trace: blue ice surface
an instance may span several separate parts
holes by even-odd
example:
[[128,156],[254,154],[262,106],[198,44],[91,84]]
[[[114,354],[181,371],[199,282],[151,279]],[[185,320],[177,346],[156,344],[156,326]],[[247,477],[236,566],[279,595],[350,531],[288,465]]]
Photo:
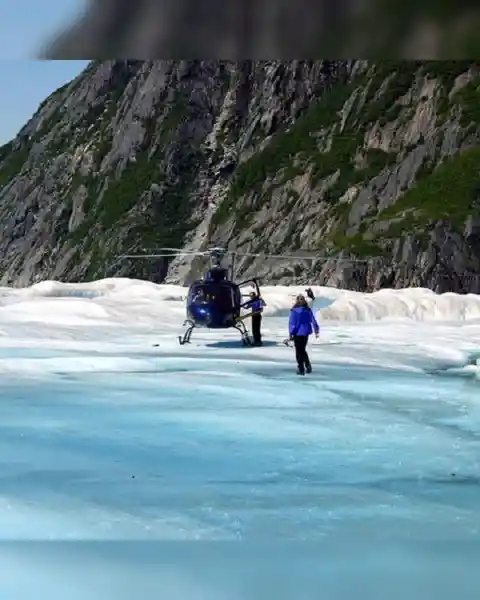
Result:
[[4,349],[1,354],[34,360],[58,359],[58,369],[37,377],[3,373],[0,384],[0,597],[28,600],[41,596],[50,600],[149,598],[188,599],[372,599],[477,598],[480,580],[477,564],[480,555],[479,464],[480,418],[478,384],[463,378],[337,364],[316,365],[311,378],[297,378],[291,361],[248,360],[241,362],[227,355],[165,356],[144,352],[145,369],[118,372],[76,373],[64,369],[61,351],[17,349]]

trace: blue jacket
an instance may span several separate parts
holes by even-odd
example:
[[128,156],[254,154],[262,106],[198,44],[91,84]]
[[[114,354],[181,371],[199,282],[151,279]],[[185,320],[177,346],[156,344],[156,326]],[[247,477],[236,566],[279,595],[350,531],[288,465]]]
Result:
[[308,307],[301,306],[292,308],[290,312],[289,323],[289,336],[309,336],[312,332],[319,333],[319,327],[313,311]]
[[265,302],[261,298],[257,298],[248,302],[245,306],[245,307],[251,309],[253,313],[254,312],[259,312],[265,306]]

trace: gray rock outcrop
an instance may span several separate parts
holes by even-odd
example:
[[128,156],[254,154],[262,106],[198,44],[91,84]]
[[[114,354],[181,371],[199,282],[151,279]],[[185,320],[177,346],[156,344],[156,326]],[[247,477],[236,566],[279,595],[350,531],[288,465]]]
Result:
[[[81,75],[46,99],[15,139],[0,148],[0,260],[2,284],[25,285],[47,278],[75,281],[114,275],[149,278],[156,281],[189,282],[206,267],[205,261],[186,256],[175,259],[116,260],[118,256],[173,247],[189,251],[222,244],[238,252],[237,276],[259,275],[265,283],[300,283],[306,281],[364,290],[411,285],[427,286],[438,291],[480,292],[480,161],[479,64],[471,62],[267,61],[110,61],[92,62]],[[257,257],[248,254],[289,255],[289,259]]]

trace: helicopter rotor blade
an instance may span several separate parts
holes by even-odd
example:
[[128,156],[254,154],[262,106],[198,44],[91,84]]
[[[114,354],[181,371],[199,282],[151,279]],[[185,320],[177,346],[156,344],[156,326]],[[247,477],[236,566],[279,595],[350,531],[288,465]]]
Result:
[[251,258],[260,258],[264,260],[274,260],[323,262],[351,264],[367,264],[371,261],[373,257],[364,259],[333,256],[324,256],[316,254],[315,251],[303,250],[299,250],[297,254],[275,254],[247,252],[237,252],[234,250],[228,250],[224,247],[213,247],[206,250],[186,250],[178,248],[159,248],[149,253],[127,254],[118,256],[114,262],[107,266],[106,272],[122,263],[122,261],[127,260],[174,258],[189,258],[198,257],[215,259],[220,263],[224,257],[231,257],[232,259]]
[[372,259],[350,259],[342,257],[326,256],[319,255],[312,252],[309,256],[305,255],[274,254],[254,253],[238,253],[233,251],[232,253],[239,258],[244,257],[255,258],[272,259],[295,260],[303,260],[322,261],[324,262],[329,261],[333,262],[338,261],[356,263],[367,263]]
[[208,257],[217,254],[230,255],[239,258],[262,258],[266,260],[270,259],[299,261],[312,260],[310,261],[357,263],[366,263],[370,262],[371,258],[362,259],[319,255],[313,252],[309,255],[303,254],[276,254],[239,252],[233,251],[225,251],[219,248],[215,248],[203,251],[185,250],[171,248],[163,248],[156,252],[145,254],[132,254],[124,255],[117,258],[122,259],[156,258],[173,257]]
[[172,258],[182,256],[208,256],[209,254],[204,252],[194,251],[166,251],[162,252],[154,252],[147,254],[125,254],[118,258],[125,259],[150,258],[155,258],[168,257]]

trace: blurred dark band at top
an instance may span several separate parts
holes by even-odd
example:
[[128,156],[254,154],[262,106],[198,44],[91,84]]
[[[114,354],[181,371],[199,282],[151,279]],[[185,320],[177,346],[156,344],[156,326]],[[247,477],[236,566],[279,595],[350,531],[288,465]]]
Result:
[[423,0],[256,0],[92,0],[83,17],[49,41],[41,51],[41,58],[60,59],[223,59],[227,60],[260,59],[367,58],[374,59],[470,59],[480,57],[480,11],[477,1]]

